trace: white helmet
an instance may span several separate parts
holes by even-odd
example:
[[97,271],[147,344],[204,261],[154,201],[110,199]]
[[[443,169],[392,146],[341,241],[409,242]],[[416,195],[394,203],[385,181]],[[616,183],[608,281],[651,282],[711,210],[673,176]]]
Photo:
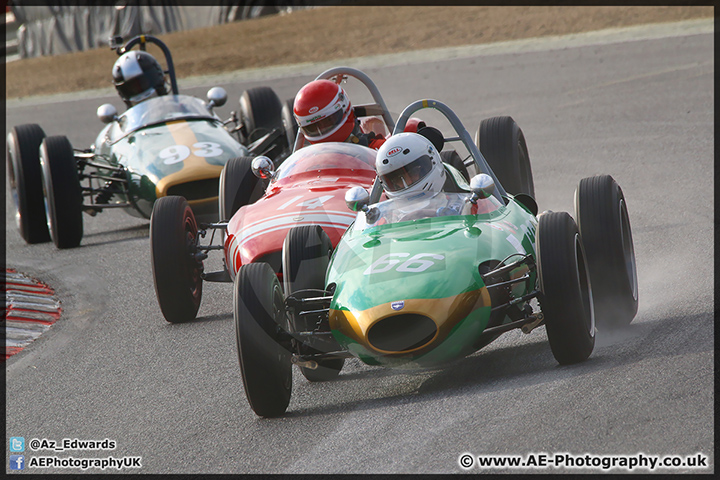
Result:
[[416,133],[406,132],[391,136],[378,150],[376,158],[376,170],[388,198],[395,198],[409,194],[427,191],[433,193],[441,191],[446,178],[445,170],[440,156],[434,145],[425,137]]

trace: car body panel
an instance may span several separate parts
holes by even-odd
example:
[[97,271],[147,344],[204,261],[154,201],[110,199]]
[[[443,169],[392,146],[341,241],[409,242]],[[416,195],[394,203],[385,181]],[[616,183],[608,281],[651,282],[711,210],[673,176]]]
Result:
[[355,213],[348,209],[344,200],[345,191],[355,186],[369,187],[375,178],[374,163],[375,151],[363,146],[345,143],[328,143],[308,146],[297,151],[281,165],[263,197],[253,204],[241,207],[228,223],[225,245],[225,258],[229,273],[233,279],[241,265],[258,261],[268,261],[278,273],[280,268],[280,255],[285,237],[291,228],[304,225],[320,225],[328,235],[333,246],[337,244],[345,230],[355,219]]
[[[478,269],[479,264],[492,260],[501,261],[511,255],[534,254],[534,238],[537,220],[527,209],[513,200],[503,207],[491,197],[477,202],[494,202],[488,213],[434,217],[348,230],[335,250],[327,275],[326,284],[335,284],[329,315],[330,327],[338,343],[366,363],[391,365],[440,363],[467,355],[481,346],[478,341],[490,318],[491,298]],[[430,318],[438,328],[428,343],[400,351],[391,351],[372,345],[368,333],[375,324],[393,315],[422,315]],[[522,296],[534,288],[536,277],[533,273],[528,280],[515,285],[512,291],[517,296]],[[516,277],[526,273],[517,271]]]
[[[220,121],[207,115],[178,119],[170,115],[171,119],[165,122],[156,117],[149,118],[150,124],[145,126],[132,124],[129,132],[123,133],[119,126],[123,121],[123,116],[105,128],[97,138],[95,150],[97,163],[106,163],[111,166],[123,166],[127,170],[129,198],[121,194],[116,195],[116,202],[130,201],[134,208],[125,209],[131,214],[145,218],[151,217],[153,203],[157,198],[171,194],[184,196],[198,214],[217,212],[218,179],[225,163],[232,158],[248,155],[248,149],[242,145],[225,129]],[[169,105],[171,100],[175,99],[179,108],[191,102],[200,102],[195,98],[178,95],[164,98],[162,105]],[[140,106],[152,108],[154,98],[129,110],[124,115]]]

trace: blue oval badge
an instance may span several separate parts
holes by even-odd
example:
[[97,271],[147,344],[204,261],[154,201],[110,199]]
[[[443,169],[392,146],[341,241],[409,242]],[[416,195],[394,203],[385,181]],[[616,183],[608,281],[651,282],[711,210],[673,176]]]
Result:
[[400,310],[404,308],[404,301],[396,301],[391,303],[391,308],[396,311]]

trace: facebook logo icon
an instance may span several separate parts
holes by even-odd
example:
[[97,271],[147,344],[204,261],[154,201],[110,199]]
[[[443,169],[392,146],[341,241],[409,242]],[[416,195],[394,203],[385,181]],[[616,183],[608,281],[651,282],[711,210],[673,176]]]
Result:
[[10,455],[10,469],[13,470],[23,470],[25,465],[24,462],[24,455]]
[[25,444],[24,437],[11,437],[10,440],[10,451],[15,452],[23,452],[25,448]]

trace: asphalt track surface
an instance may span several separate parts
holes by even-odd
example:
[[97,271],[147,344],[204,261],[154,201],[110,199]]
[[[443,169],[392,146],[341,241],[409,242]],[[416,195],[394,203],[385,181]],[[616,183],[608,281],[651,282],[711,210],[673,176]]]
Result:
[[[445,61],[431,54],[389,58],[381,62],[355,62],[375,81],[393,112],[422,97],[439,99],[453,108],[472,134],[483,117],[512,115],[524,131],[530,153],[540,209],[573,211],[573,193],[581,177],[610,173],[623,188],[629,209],[638,263],[640,307],[632,326],[616,334],[599,331],[595,351],[587,363],[559,368],[551,354],[543,326],[528,336],[514,330],[479,352],[446,368],[410,372],[369,367],[351,360],[336,382],[310,384],[296,370],[291,404],[284,419],[258,419],[246,403],[236,356],[230,284],[207,284],[198,320],[173,326],[163,320],[153,290],[147,222],[114,210],[86,219],[82,247],[59,252],[50,244],[26,246],[16,231],[7,195],[7,264],[50,283],[63,301],[64,315],[46,335],[7,361],[7,435],[33,439],[112,439],[118,443],[115,451],[25,452],[26,460],[41,455],[82,458],[142,456],[141,473],[463,473],[458,461],[461,454],[525,455],[538,452],[604,455],[707,455],[709,469],[657,470],[661,472],[714,472],[713,207],[714,70],[712,26],[662,38],[586,40],[577,44],[526,42],[526,47],[472,51]],[[90,146],[101,127],[93,112],[107,100],[121,107],[113,92],[9,102],[6,124],[39,123],[49,135],[66,134],[75,147]],[[228,115],[244,88],[269,84],[285,99],[325,68],[305,66],[301,70],[224,78],[230,101],[218,113]],[[204,97],[207,80],[197,80],[180,82],[182,91]],[[53,468],[35,472],[75,473],[81,470]],[[496,468],[486,472],[519,472],[524,470]],[[565,472],[547,467],[533,473]]]

